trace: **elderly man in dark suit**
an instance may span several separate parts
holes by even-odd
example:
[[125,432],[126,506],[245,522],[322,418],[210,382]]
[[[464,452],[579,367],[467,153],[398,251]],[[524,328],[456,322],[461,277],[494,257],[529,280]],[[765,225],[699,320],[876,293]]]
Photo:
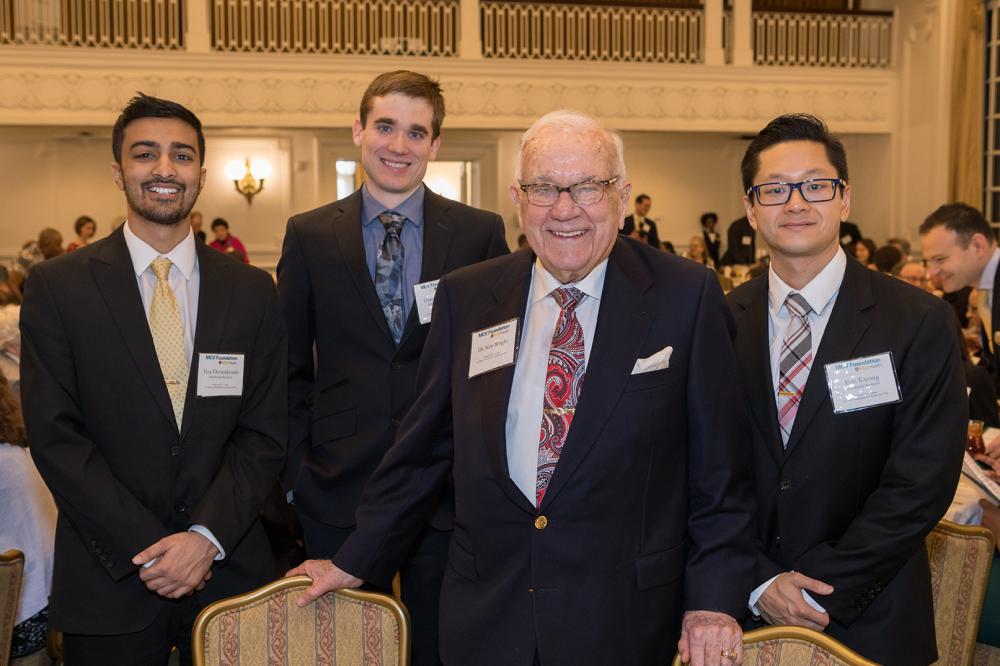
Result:
[[[565,111],[544,116],[524,134],[513,196],[532,249],[462,269],[442,278],[420,373],[418,397],[389,452],[365,489],[356,531],[331,561],[309,561],[297,570],[315,579],[306,599],[337,587],[387,581],[406,553],[450,468],[454,465],[456,521],[441,598],[441,647],[446,665],[667,664],[677,646],[692,664],[736,663],[741,657],[739,618],[745,615],[753,567],[749,453],[742,440],[748,424],[735,373],[731,323],[714,272],[618,235],[629,193],[620,138],[584,114]],[[443,427],[453,429],[454,440],[435,436]]]
[[851,189],[844,146],[812,115],[777,117],[750,144],[741,165],[748,219],[772,251],[769,271],[729,293],[738,331],[736,346],[743,383],[754,417],[752,436],[759,530],[759,555],[750,608],[768,624],[792,624],[824,631],[870,659],[888,665],[927,664],[937,660],[929,567],[923,539],[943,515],[954,493],[964,450],[967,409],[964,378],[951,308],[921,290],[848,260],[839,243],[839,224],[850,212]]
[[266,495],[279,476],[286,452],[286,339],[272,279],[264,271],[234,262],[196,241],[187,218],[204,182],[204,142],[198,118],[177,103],[139,95],[124,109],[113,130],[113,179],[126,196],[128,221],[107,238],[36,267],[27,280],[21,315],[24,413],[33,456],[59,507],[51,602],[51,625],[64,633],[66,664],[166,664],[173,644],[190,660],[190,626],[201,605],[260,586],[274,575],[275,564],[259,516]]
[[[309,557],[331,557],[353,530],[361,490],[391,444],[401,420],[415,399],[416,375],[427,332],[437,280],[447,271],[507,253],[503,222],[496,214],[472,208],[432,193],[422,182],[428,162],[437,155],[445,104],[438,84],[420,73],[397,71],[378,76],[364,93],[353,131],[367,182],[350,197],[290,218],[278,271],[278,290],[289,332],[290,459],[285,477],[303,525]],[[438,664],[437,609],[453,518],[452,489],[444,488],[413,550],[401,563],[402,598],[411,612],[414,631],[414,664]]]

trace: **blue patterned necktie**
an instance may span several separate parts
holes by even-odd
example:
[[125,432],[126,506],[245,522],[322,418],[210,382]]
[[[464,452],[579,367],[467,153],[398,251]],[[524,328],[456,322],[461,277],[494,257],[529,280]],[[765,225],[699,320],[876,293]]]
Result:
[[398,346],[403,330],[403,283],[402,276],[404,251],[400,237],[400,233],[406,218],[401,214],[391,211],[386,211],[377,217],[385,229],[385,237],[376,259],[375,282],[376,291],[388,326],[395,342]]

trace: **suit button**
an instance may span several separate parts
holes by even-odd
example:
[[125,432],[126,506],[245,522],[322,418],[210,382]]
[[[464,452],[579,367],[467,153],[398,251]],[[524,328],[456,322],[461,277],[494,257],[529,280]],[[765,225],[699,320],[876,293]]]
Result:
[[792,488],[792,482],[786,479],[781,482],[780,486],[780,490],[784,491],[788,490]]
[[176,503],[174,508],[177,513],[185,513],[187,510],[187,506],[183,502],[180,502]]
[[540,530],[544,530],[548,524],[548,520],[546,516],[542,515],[536,517],[534,521],[534,525],[536,529]]
[[178,446],[172,446],[170,450],[171,457],[172,456],[176,456],[180,455],[181,451],[180,447]]
[[98,541],[95,539],[90,539],[89,544],[89,545],[93,547],[97,547],[98,545]]

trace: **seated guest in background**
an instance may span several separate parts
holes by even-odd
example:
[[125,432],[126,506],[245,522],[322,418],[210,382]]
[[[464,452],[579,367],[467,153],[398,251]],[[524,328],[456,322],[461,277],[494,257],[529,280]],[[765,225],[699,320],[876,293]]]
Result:
[[[927,665],[937,660],[930,573],[924,539],[951,503],[961,468],[969,406],[953,316],[944,302],[849,260],[840,246],[839,225],[850,213],[851,193],[845,148],[818,117],[790,114],[771,121],[749,145],[741,165],[747,215],[771,251],[770,272],[735,289],[727,296],[737,322],[736,346],[743,384],[754,416],[752,435],[760,548],[749,608],[769,625],[790,624],[823,631],[869,659],[891,666]],[[861,381],[880,390],[879,397],[860,401],[849,386],[828,388],[827,377],[843,366],[844,382]]]
[[853,257],[863,265],[869,268],[874,268],[874,255],[877,249],[873,240],[866,238],[861,238],[855,244],[853,250]]
[[910,260],[911,256],[911,245],[908,240],[900,237],[887,238],[886,245],[897,247],[901,251],[904,260]]
[[691,236],[687,253],[687,258],[712,268],[716,267],[713,261],[709,254],[702,235]]
[[[314,580],[302,600],[311,600],[330,589],[391,581],[454,464],[455,528],[441,595],[441,655],[445,664],[488,666],[569,664],[667,664],[678,647],[684,660],[695,665],[738,663],[742,649],[737,618],[744,616],[753,563],[749,452],[742,439],[748,424],[730,341],[731,324],[716,276],[703,268],[618,235],[630,191],[620,137],[579,112],[557,111],[540,118],[523,136],[512,194],[534,253],[519,252],[447,273],[440,282],[419,375],[418,397],[364,492],[356,530],[331,560],[310,560],[291,573],[305,573]],[[510,357],[492,365],[476,349],[477,330],[508,346]],[[438,437],[441,426],[453,431],[453,440]]]
[[877,271],[891,276],[893,268],[902,263],[904,256],[901,250],[897,247],[890,245],[879,247],[872,256],[872,263]]
[[20,369],[21,339],[19,327],[20,306],[15,304],[0,306],[0,372],[6,379],[15,397],[20,398]]
[[[48,599],[51,587],[56,508],[51,495],[38,473],[26,447],[27,443],[20,408],[6,380],[0,375],[0,505],[3,509],[3,517],[0,521],[0,552],[16,548],[24,553],[25,561],[21,592],[16,616],[11,657],[16,658],[36,652],[45,647],[48,621]],[[5,655],[0,655],[0,662],[6,663]]]
[[749,222],[746,215],[732,222],[727,231],[727,248],[722,260],[722,265],[753,265],[756,259],[755,248],[755,240],[756,232]]
[[190,217],[192,230],[196,238],[202,243],[206,243],[207,239],[206,232],[202,229],[203,223],[203,217],[201,212],[197,211],[193,211]]
[[983,367],[976,364],[970,354],[970,344],[956,317],[955,321],[959,336],[960,351],[964,367],[969,403],[969,418],[983,421],[986,427],[1000,428],[1000,413],[997,402],[998,396],[997,391],[987,370]]
[[215,218],[212,223],[211,228],[216,238],[209,245],[213,248],[229,256],[248,264],[249,260],[247,252],[241,241],[236,237],[230,234],[229,225],[225,219],[221,218]]
[[[656,223],[647,217],[651,206],[651,198],[645,194],[641,194],[636,197],[633,214],[625,217],[624,224],[618,233],[636,238],[643,239],[650,245],[659,249],[661,245],[657,229]],[[668,252],[674,253],[672,244]]]
[[66,665],[165,664],[174,645],[185,664],[190,660],[192,622],[203,605],[259,587],[277,574],[271,550],[259,519],[261,508],[285,461],[287,429],[286,336],[273,281],[266,272],[229,260],[194,240],[188,217],[205,181],[204,138],[198,118],[181,104],[140,94],[128,102],[112,129],[112,181],[124,194],[129,219],[120,229],[83,250],[38,265],[28,278],[21,312],[23,411],[33,458],[59,509],[50,610],[52,627],[63,632]]
[[13,291],[20,297],[24,282],[35,266],[46,260],[64,253],[62,245],[63,239],[61,233],[51,228],[45,228],[39,234],[38,239],[27,242],[13,260],[9,268],[8,283]]
[[927,278],[927,272],[922,262],[916,261],[904,261],[896,264],[891,273],[896,277],[914,286],[930,293],[932,292],[932,288]]
[[68,252],[88,245],[93,238],[96,232],[96,222],[91,218],[87,216],[81,216],[74,222],[74,230],[78,237],[66,247],[66,251]]
[[855,243],[863,237],[858,226],[850,221],[842,221],[840,225],[839,233],[841,246],[848,254],[853,255],[853,250]]
[[714,266],[719,266],[720,262],[721,236],[715,231],[718,221],[718,215],[713,212],[708,212],[701,215],[700,221],[704,242],[706,246],[708,254],[712,261]]

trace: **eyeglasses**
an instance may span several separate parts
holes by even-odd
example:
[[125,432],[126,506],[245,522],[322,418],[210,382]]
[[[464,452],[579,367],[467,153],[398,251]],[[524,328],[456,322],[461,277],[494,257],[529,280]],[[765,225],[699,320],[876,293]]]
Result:
[[607,180],[592,180],[574,184],[566,187],[562,187],[548,183],[521,184],[520,189],[525,193],[530,204],[538,206],[552,206],[557,202],[562,192],[568,192],[573,202],[579,205],[592,205],[601,201],[605,194],[607,187],[619,180],[617,176]]
[[818,203],[832,200],[836,195],[838,186],[842,187],[847,185],[846,181],[839,178],[819,178],[793,183],[776,182],[750,186],[745,193],[749,197],[755,195],[759,203],[764,206],[785,205],[790,199],[792,191],[797,189],[804,200],[810,203]]

